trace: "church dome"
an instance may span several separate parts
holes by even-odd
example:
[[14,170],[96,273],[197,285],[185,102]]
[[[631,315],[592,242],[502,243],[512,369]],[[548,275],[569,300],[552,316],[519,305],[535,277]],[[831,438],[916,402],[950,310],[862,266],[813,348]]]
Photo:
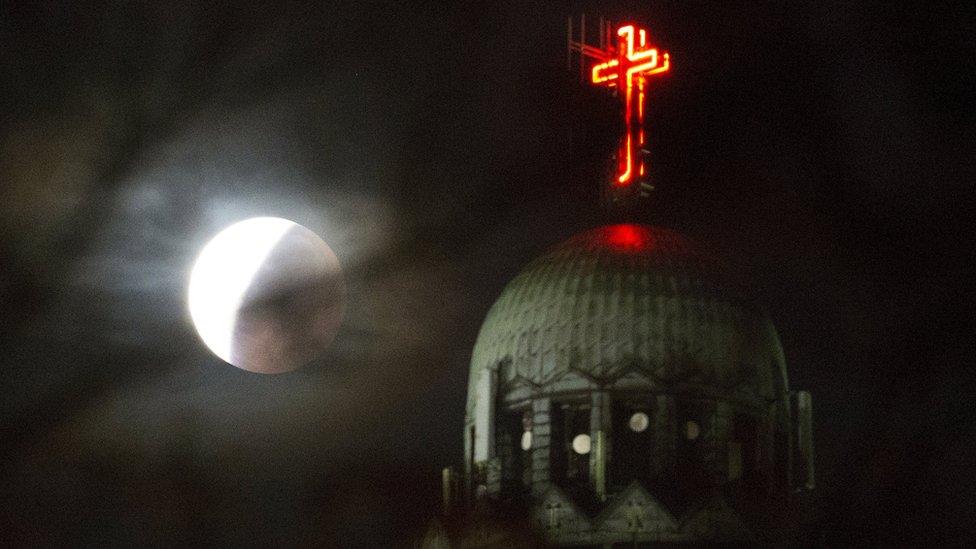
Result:
[[472,354],[468,410],[474,406],[474,385],[485,369],[496,370],[501,384],[527,386],[532,393],[556,394],[562,391],[560,381],[572,373],[602,387],[617,388],[630,376],[650,380],[672,391],[691,393],[707,398],[742,400],[757,405],[784,397],[786,389],[785,363],[778,337],[765,311],[753,305],[729,278],[722,264],[681,234],[667,229],[633,224],[599,227],[579,234],[554,247],[524,268],[504,289],[484,321]]

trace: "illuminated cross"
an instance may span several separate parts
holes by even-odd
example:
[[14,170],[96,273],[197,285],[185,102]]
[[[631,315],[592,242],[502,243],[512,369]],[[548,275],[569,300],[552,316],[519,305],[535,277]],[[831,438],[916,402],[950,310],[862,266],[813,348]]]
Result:
[[645,142],[645,131],[643,126],[645,115],[645,93],[647,77],[668,71],[670,67],[669,54],[665,52],[660,54],[657,49],[647,46],[647,30],[638,28],[633,25],[626,25],[617,29],[618,45],[603,52],[605,61],[592,67],[591,80],[593,84],[620,88],[624,107],[626,134],[621,140],[618,152],[618,170],[613,183],[618,186],[626,186],[631,184],[636,176],[641,180],[645,175],[646,169],[642,152]]

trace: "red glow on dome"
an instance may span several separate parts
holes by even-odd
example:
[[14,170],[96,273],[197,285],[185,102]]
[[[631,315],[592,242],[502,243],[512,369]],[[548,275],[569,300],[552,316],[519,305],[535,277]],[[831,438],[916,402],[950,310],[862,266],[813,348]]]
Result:
[[605,228],[604,239],[607,244],[614,248],[624,250],[643,250],[653,248],[655,241],[653,234],[642,226],[630,224],[622,224],[610,226]]

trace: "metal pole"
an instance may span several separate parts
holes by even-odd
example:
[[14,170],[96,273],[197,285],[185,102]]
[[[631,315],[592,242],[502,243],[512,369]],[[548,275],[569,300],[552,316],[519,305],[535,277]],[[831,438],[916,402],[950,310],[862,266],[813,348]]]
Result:
[[585,13],[581,15],[580,34],[580,38],[581,52],[579,58],[579,77],[582,79],[585,72],[585,57],[583,54],[583,48],[585,47],[586,41]]
[[599,45],[601,49],[605,49],[605,36],[604,19],[601,15],[600,19],[599,36]]
[[572,16],[568,16],[567,21],[567,70],[571,70],[572,66],[572,31],[573,25]]

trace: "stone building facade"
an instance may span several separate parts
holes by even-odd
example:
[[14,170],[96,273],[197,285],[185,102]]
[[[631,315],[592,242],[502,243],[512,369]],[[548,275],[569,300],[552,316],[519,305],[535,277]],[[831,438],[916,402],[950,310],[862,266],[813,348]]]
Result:
[[602,227],[576,235],[533,261],[507,285],[485,319],[472,354],[464,431],[465,463],[458,473],[444,471],[445,514],[428,535],[428,546],[480,546],[511,538],[534,544],[573,546],[733,540],[775,541],[787,539],[793,522],[794,492],[813,488],[810,394],[789,391],[785,361],[777,333],[769,318],[726,273],[721,263],[683,236],[667,229],[628,224]]

